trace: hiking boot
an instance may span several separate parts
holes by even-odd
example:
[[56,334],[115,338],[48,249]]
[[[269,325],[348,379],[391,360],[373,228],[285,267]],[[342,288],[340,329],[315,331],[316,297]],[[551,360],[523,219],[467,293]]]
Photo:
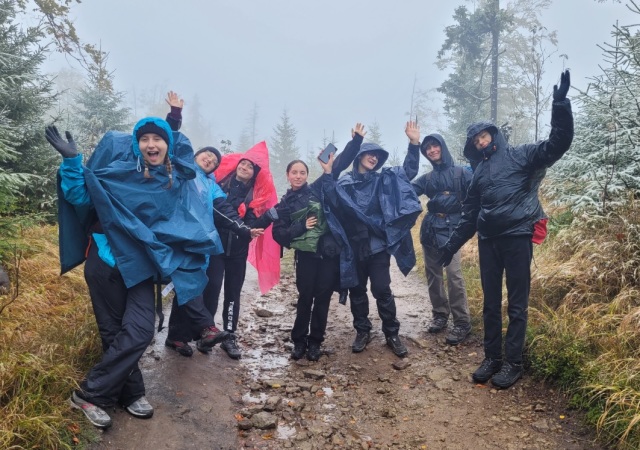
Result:
[[504,389],[508,388],[514,384],[522,377],[523,373],[523,368],[522,364],[518,364],[507,361],[503,365],[499,372],[492,377],[491,381],[493,385],[499,388]]
[[217,344],[227,339],[230,333],[227,331],[222,331],[214,326],[211,326],[204,329],[201,333],[201,338],[199,341],[203,347],[208,347],[212,348]]
[[125,407],[126,411],[136,417],[141,418],[151,418],[154,412],[153,408],[144,396]]
[[388,336],[386,339],[387,346],[391,348],[394,354],[399,357],[405,357],[408,353],[406,346],[402,343],[398,335],[394,335],[392,336]]
[[433,318],[431,323],[428,328],[428,332],[431,333],[438,333],[446,329],[448,320],[447,317],[441,316],[442,315],[438,315]]
[[300,359],[304,356],[307,349],[307,344],[306,339],[305,341],[295,342],[293,348],[291,352],[291,358],[295,360],[299,360]]
[[488,381],[495,374],[499,372],[503,365],[502,360],[487,358],[485,358],[479,367],[472,375],[473,380],[478,383],[484,383]]
[[207,354],[211,352],[212,348],[212,346],[208,346],[203,344],[201,339],[196,341],[196,349],[202,353],[203,353]]
[[445,342],[450,345],[457,345],[464,341],[469,335],[471,331],[471,324],[465,324],[463,325],[455,325],[446,337]]
[[95,426],[99,428],[107,428],[112,425],[112,421],[109,415],[101,408],[83,399],[75,392],[73,392],[69,400],[70,405],[74,408],[82,410],[82,411],[90,422]]
[[177,351],[180,355],[188,357],[192,356],[193,352],[192,347],[188,343],[184,342],[171,340],[167,338],[165,341],[165,346],[173,349]]
[[317,361],[320,359],[321,355],[321,348],[319,343],[315,342],[309,342],[306,355],[308,361]]
[[235,334],[231,333],[226,340],[221,343],[220,346],[227,354],[230,358],[235,359],[241,359],[241,352],[237,344],[237,338]]
[[369,331],[357,331],[356,336],[352,345],[352,353],[358,353],[363,351],[371,340],[371,336]]

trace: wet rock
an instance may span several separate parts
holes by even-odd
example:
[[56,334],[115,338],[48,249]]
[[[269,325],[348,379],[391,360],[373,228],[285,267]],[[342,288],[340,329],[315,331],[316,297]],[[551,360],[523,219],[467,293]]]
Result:
[[287,386],[287,382],[285,380],[279,379],[270,379],[268,380],[264,380],[262,385],[275,389]]
[[512,422],[521,422],[521,418],[516,416],[510,416],[508,420]]
[[249,419],[245,419],[247,418],[239,420],[238,423],[238,428],[241,430],[248,430],[252,428],[253,428],[253,422]]
[[453,380],[449,378],[445,378],[445,379],[440,380],[435,383],[436,388],[443,390],[449,389],[452,387],[453,381]]
[[397,370],[403,370],[411,366],[411,362],[406,359],[402,359],[402,360],[395,361],[392,365],[393,368]]
[[293,325],[291,324],[281,324],[278,329],[280,332],[284,332],[288,333],[292,331]]
[[301,390],[305,391],[310,392],[312,385],[311,383],[304,382],[300,382],[296,384]]
[[266,411],[275,411],[280,404],[282,400],[282,398],[278,396],[272,396],[267,399],[263,408]]
[[308,360],[304,359],[298,359],[300,360],[295,361],[295,365],[299,367],[308,367],[310,363],[309,362]]
[[548,432],[550,428],[548,423],[546,419],[542,419],[531,424],[532,428],[540,432]]
[[428,373],[427,376],[432,382],[437,382],[451,377],[448,370],[441,368],[435,368]]
[[390,382],[390,378],[388,376],[384,375],[381,375],[378,377],[378,381],[383,382]]
[[250,390],[253,392],[255,392],[261,390],[263,386],[261,384],[254,382],[252,382],[249,386]]
[[406,338],[415,344],[415,345],[421,349],[425,349],[429,347],[429,343],[425,340],[417,338],[411,337]]
[[321,371],[309,369],[308,370],[304,370],[303,373],[306,379],[307,378],[317,380],[323,379],[325,377],[325,373]]
[[295,394],[301,391],[300,387],[296,386],[290,386],[285,389],[285,393],[289,395]]
[[253,427],[260,429],[271,429],[276,428],[277,424],[277,418],[268,412],[264,411],[256,414],[252,417]]
[[383,408],[380,413],[382,417],[387,418],[395,418],[397,415],[397,413],[395,409],[393,408]]
[[266,309],[261,308],[257,308],[255,311],[255,314],[259,317],[268,318],[273,316],[274,315],[273,312],[270,311]]

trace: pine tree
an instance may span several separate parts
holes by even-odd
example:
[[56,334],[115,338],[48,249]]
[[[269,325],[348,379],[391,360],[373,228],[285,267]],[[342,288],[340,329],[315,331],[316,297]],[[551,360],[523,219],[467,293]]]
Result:
[[369,127],[368,126],[368,131],[365,137],[366,142],[373,143],[383,147],[382,135],[379,123],[375,119]]
[[299,159],[299,148],[296,144],[296,138],[297,132],[290,119],[285,108],[281,116],[281,122],[273,129],[274,135],[271,139],[270,146],[270,158],[271,170],[273,174],[278,193],[284,193],[288,187],[285,176],[288,163],[295,159]]
[[52,208],[55,198],[55,172],[60,158],[50,147],[44,138],[44,123],[42,119],[42,113],[50,108],[53,98],[51,93],[52,81],[40,73],[40,68],[47,54],[47,50],[39,44],[46,36],[41,27],[31,27],[25,28],[14,21],[19,7],[13,0],[1,0],[0,5],[0,112],[0,189],[0,214],[9,212],[18,213],[28,213]]
[[76,96],[77,107],[74,112],[74,128],[79,149],[88,157],[104,134],[111,129],[126,132],[131,130],[130,109],[124,106],[124,93],[116,91],[113,85],[113,73],[108,71],[107,66],[108,54],[100,50],[95,49],[91,50],[91,63],[86,71],[88,79],[85,85]]
[[[575,119],[575,136],[570,150],[556,165],[550,175],[552,181],[546,188],[563,204],[568,205],[575,211],[594,211],[605,213],[625,204],[630,196],[637,199],[640,194],[640,115],[639,111],[640,99],[640,36],[632,27],[614,26],[615,43],[603,46],[605,63],[601,74],[592,78],[587,90],[572,99],[578,110]],[[635,6],[630,8],[640,19],[640,8]]]

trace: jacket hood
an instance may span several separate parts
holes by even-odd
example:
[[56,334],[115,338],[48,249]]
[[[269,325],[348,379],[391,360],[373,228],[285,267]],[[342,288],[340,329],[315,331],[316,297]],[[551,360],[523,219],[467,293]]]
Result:
[[386,162],[389,156],[388,152],[378,145],[373,143],[365,143],[361,145],[360,149],[356,155],[353,164],[353,169],[357,172],[358,167],[360,159],[364,153],[371,152],[377,153],[378,157],[378,162],[372,171],[376,171],[382,167]]
[[168,146],[168,153],[170,160],[174,155],[174,141],[173,132],[170,127],[168,123],[164,120],[160,118],[156,117],[145,117],[137,122],[133,129],[132,136],[133,136],[132,143],[132,147],[134,155],[138,157],[142,157],[140,150],[138,141],[136,137],[137,131],[143,126],[148,123],[152,123],[163,129],[166,133],[169,139]]
[[[420,151],[425,158],[431,163],[434,168],[440,170],[454,166],[453,158],[450,153],[444,139],[439,133],[433,133],[424,137],[420,147]],[[441,160],[440,164],[434,163],[426,154],[425,144],[429,140],[436,140],[440,144],[441,150]]]
[[[497,149],[506,147],[507,143],[506,140],[496,125],[490,122],[477,122],[468,126],[467,131],[467,137],[463,153],[466,158],[473,163],[477,163],[484,159],[488,159]],[[473,142],[474,137],[483,130],[487,130],[492,136],[492,143],[485,149],[481,151],[477,150]]]

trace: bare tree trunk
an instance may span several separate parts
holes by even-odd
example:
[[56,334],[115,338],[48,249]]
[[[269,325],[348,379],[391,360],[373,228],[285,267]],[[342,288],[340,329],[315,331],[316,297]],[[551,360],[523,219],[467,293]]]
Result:
[[492,55],[491,60],[492,72],[492,76],[490,92],[491,104],[491,121],[497,124],[498,96],[498,70],[499,66],[498,61],[499,37],[500,32],[498,15],[500,10],[499,7],[499,0],[493,0],[493,13],[492,36]]

